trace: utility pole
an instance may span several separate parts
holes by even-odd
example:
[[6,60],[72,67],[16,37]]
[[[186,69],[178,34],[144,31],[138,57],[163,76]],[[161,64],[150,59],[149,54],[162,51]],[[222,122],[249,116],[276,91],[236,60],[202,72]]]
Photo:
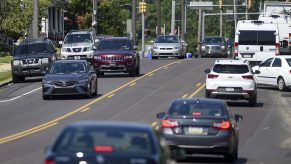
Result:
[[[201,31],[202,17],[202,9],[199,8],[198,11],[199,16],[198,23],[198,34],[197,43],[198,41],[197,48],[197,54],[199,57],[201,50]],[[200,2],[202,1],[200,0],[199,0]]]
[[134,44],[135,46],[136,44],[136,0],[132,0],[132,29],[131,27],[132,31],[132,36]]
[[92,22],[92,26],[94,30],[95,28],[95,32],[97,35],[97,21],[96,17],[97,13],[97,0],[93,0],[93,9]]
[[37,38],[38,36],[38,25],[39,9],[38,7],[39,1],[37,0],[32,1],[34,2],[34,10],[33,14],[32,29],[32,36],[33,38]]
[[142,16],[142,52],[144,58],[145,46],[145,5],[144,0],[142,0],[143,6],[143,11],[141,12]]
[[181,39],[185,40],[185,22],[186,24],[185,19],[185,14],[186,16],[185,11],[185,0],[181,0],[181,13],[182,11],[181,16]]
[[223,8],[221,8],[220,11],[220,36],[223,36],[223,18],[222,14],[223,12]]
[[248,20],[248,0],[245,0],[245,19]]
[[234,10],[234,20],[235,28],[236,30],[237,22],[237,14],[236,16],[237,11],[236,4],[236,0],[233,0]]
[[157,35],[161,35],[161,0],[157,0]]
[[175,0],[172,0],[172,11],[171,26],[171,34],[174,35],[175,27]]

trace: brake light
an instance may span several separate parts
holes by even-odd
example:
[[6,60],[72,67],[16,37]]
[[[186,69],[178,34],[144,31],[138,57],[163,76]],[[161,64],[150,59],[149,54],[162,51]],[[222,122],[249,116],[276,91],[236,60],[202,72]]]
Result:
[[241,76],[245,79],[253,80],[253,76],[251,75],[247,75],[245,76]]
[[230,129],[231,125],[230,121],[228,120],[220,122],[215,122],[213,123],[213,127],[216,128],[223,130],[225,130]]
[[162,120],[162,128],[173,128],[180,127],[180,126],[178,122],[179,121],[173,120],[168,120],[164,119],[166,120]]
[[291,73],[291,70],[288,71]]
[[237,58],[238,56],[238,48],[239,44],[240,43],[236,42],[234,44],[234,57]]
[[275,54],[278,55],[281,53],[279,51],[280,45],[279,43],[276,43]]
[[192,112],[192,115],[195,116],[202,116],[202,113],[200,112]]
[[208,79],[215,79],[220,75],[211,74],[209,74],[207,75]]
[[289,33],[289,45],[291,45],[291,33]]
[[46,160],[45,159],[44,164],[56,164],[54,160]]
[[95,146],[94,150],[97,152],[113,152],[113,147],[111,146]]

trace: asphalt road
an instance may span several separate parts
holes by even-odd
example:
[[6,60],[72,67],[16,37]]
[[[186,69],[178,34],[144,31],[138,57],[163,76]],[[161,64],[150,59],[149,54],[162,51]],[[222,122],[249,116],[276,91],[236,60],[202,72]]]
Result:
[[[157,60],[142,59],[141,64],[141,76],[133,78],[129,78],[126,74],[111,75],[98,79],[99,95],[89,100],[76,97],[59,97],[53,100],[43,101],[41,95],[41,78],[33,78],[24,83],[14,84],[4,87],[0,89],[0,164],[37,164],[42,163],[44,156],[44,150],[47,145],[50,145],[63,127],[71,122],[83,120],[104,120],[133,121],[144,122],[149,124],[158,121],[155,117],[156,113],[166,110],[173,99],[181,97],[204,97],[204,89],[205,77],[204,70],[211,67],[215,59]],[[258,89],[258,103],[257,107],[248,107],[247,102],[241,101],[237,102],[231,101],[228,103],[233,113],[237,113],[243,115],[244,119],[240,124],[239,158],[235,163],[246,163],[263,164],[267,163],[286,164],[291,162],[291,111],[290,107],[291,101],[291,92],[280,92],[273,88],[265,88]],[[218,156],[196,156],[183,161],[179,163],[223,163],[223,159]]]

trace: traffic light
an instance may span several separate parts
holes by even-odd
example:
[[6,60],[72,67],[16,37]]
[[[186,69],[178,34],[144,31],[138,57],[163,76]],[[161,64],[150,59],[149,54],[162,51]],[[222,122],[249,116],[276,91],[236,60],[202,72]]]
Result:
[[248,0],[248,9],[252,9],[252,0]]
[[224,10],[223,9],[224,0],[219,0],[219,6],[220,10]]
[[139,5],[139,12],[141,13],[145,13],[146,11],[146,3],[144,2],[140,2]]

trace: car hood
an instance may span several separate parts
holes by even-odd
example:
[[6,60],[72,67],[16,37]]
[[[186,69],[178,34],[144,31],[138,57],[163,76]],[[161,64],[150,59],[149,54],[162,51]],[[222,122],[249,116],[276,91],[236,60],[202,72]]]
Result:
[[32,59],[36,59],[47,58],[51,56],[51,54],[47,53],[39,53],[37,54],[28,54],[14,55],[13,58],[15,60]]
[[156,43],[152,46],[163,47],[180,47],[180,43]]
[[66,48],[79,47],[88,47],[93,46],[93,43],[65,43],[67,44],[63,44],[62,48]]
[[119,54],[123,55],[132,54],[132,51],[130,50],[98,50],[96,54],[98,55],[102,55],[100,54],[105,55],[110,55]]
[[47,80],[58,81],[76,81],[86,79],[90,76],[86,73],[81,73],[83,74],[46,74],[43,79],[44,80],[49,81]]

